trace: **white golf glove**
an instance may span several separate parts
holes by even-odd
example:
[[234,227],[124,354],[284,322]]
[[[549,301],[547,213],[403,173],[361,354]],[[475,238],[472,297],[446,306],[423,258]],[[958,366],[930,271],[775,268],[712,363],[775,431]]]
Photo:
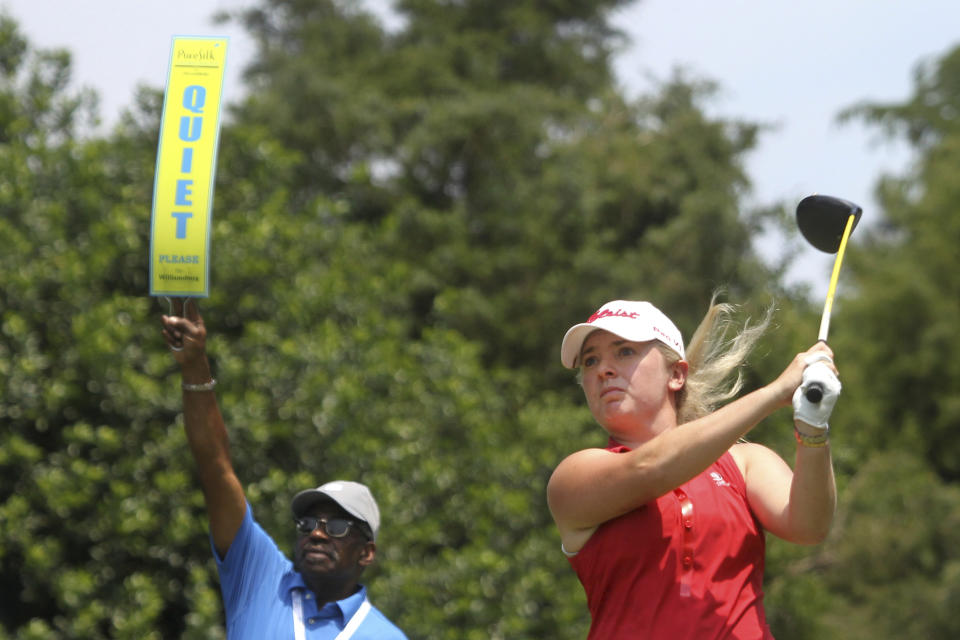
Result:
[[[839,397],[842,386],[839,380],[827,364],[833,360],[823,352],[806,357],[807,366],[802,373],[802,382],[793,395],[792,402],[794,410],[794,422],[810,428],[808,434],[806,428],[801,429],[805,435],[812,436],[818,434],[825,433],[829,428],[828,422],[836,401]],[[813,386],[819,387],[822,393],[820,401],[815,403],[808,400],[806,393]]]

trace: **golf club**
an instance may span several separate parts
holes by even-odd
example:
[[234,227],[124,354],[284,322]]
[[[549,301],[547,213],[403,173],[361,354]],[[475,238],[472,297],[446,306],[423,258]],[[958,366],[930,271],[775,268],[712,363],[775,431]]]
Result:
[[[847,200],[827,195],[814,194],[803,198],[798,204],[796,214],[798,227],[806,240],[818,250],[828,253],[836,253],[833,269],[822,315],[818,339],[826,342],[828,333],[833,301],[841,265],[848,238],[859,221],[862,213],[861,207]],[[822,388],[814,383],[806,391],[806,399],[817,404],[822,398]]]

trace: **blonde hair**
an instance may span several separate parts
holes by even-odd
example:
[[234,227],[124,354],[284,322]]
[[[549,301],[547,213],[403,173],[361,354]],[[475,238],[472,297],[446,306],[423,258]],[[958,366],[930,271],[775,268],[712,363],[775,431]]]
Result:
[[[755,345],[769,327],[773,310],[772,305],[758,324],[751,325],[748,318],[741,329],[737,329],[733,314],[737,310],[733,304],[717,303],[715,294],[709,308],[686,348],[686,359],[689,365],[685,386],[676,394],[678,424],[689,422],[708,414],[724,402],[735,397],[743,385],[742,366]],[[679,355],[667,346],[657,343],[669,364],[679,361]]]

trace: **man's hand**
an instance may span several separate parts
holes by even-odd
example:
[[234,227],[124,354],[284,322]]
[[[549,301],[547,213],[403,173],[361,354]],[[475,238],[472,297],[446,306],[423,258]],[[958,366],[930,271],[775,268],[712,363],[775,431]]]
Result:
[[200,363],[205,359],[205,352],[206,330],[197,305],[189,299],[185,301],[175,301],[173,311],[182,315],[163,315],[161,319],[163,327],[162,334],[175,359],[183,368]]

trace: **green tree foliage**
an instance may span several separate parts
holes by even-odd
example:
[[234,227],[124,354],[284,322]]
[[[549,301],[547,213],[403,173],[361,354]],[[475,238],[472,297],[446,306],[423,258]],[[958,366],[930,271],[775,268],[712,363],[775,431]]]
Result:
[[906,175],[881,179],[876,191],[883,211],[867,211],[844,265],[843,296],[836,309],[830,340],[841,359],[845,391],[834,420],[842,426],[834,447],[841,488],[838,521],[829,541],[817,552],[798,562],[787,558],[782,566],[804,574],[805,591],[782,594],[818,624],[801,623],[797,638],[957,637],[956,607],[958,554],[955,542],[960,500],[956,484],[960,474],[960,452],[955,435],[960,424],[960,346],[955,325],[960,314],[960,278],[956,269],[960,232],[956,204],[960,196],[954,175],[960,163],[960,131],[956,116],[960,107],[960,48],[917,67],[914,95],[900,104],[860,104],[842,114],[845,119],[862,118],[890,136],[905,138],[914,148],[916,161]]
[[[274,1],[239,16],[261,44],[263,54],[246,75],[256,91],[237,111],[241,122],[262,124],[302,158],[289,185],[299,201],[321,193],[341,195],[351,203],[351,217],[392,228],[391,255],[410,264],[409,302],[415,331],[440,324],[482,342],[484,362],[517,367],[535,362],[555,371],[555,337],[572,317],[584,317],[610,296],[637,295],[658,296],[692,325],[717,284],[741,287],[735,294],[751,292],[764,272],[748,250],[751,235],[736,211],[746,182],[735,159],[754,144],[755,126],[708,120],[699,108],[711,89],[677,80],[665,86],[659,97],[628,105],[612,86],[608,61],[622,40],[608,25],[605,14],[623,2],[612,0],[572,3],[499,2],[400,2],[397,7],[407,26],[395,34],[384,33],[354,3]],[[556,375],[546,374],[547,386],[558,384]]]
[[0,84],[0,176],[0,274],[0,376],[3,394],[0,398],[0,479],[2,538],[0,546],[1,637],[94,637],[165,638],[159,619],[179,620],[180,627],[189,629],[191,616],[217,614],[216,594],[209,589],[208,564],[180,554],[187,541],[202,543],[203,527],[195,515],[202,504],[188,475],[168,464],[182,456],[182,436],[158,408],[169,395],[162,384],[170,363],[151,346],[156,334],[145,322],[151,307],[143,295],[146,280],[143,259],[147,230],[142,227],[150,190],[149,154],[135,155],[136,145],[80,137],[95,121],[95,102],[90,92],[70,90],[70,56],[64,51],[33,51],[10,18],[0,18],[0,52],[3,74]]
[[903,135],[916,149],[917,160],[912,173],[899,179],[887,178],[878,189],[886,216],[871,228],[862,249],[852,252],[850,273],[858,294],[849,306],[850,324],[857,327],[849,347],[870,374],[883,371],[882,379],[864,375],[862,388],[876,398],[862,405],[857,416],[867,427],[862,433],[866,446],[908,448],[923,456],[944,480],[960,480],[960,446],[954,437],[960,420],[960,348],[955,323],[960,314],[960,277],[957,270],[957,247],[960,240],[960,220],[955,212],[960,190],[954,178],[960,159],[960,125],[957,121],[960,97],[960,50],[954,50],[940,59],[918,67],[914,96],[901,105],[864,105],[849,112],[881,125],[893,135]]
[[[762,220],[739,213],[748,183],[740,162],[758,133],[752,124],[713,120],[703,113],[713,87],[677,76],[643,99],[628,102],[615,88],[608,63],[623,41],[606,19],[619,0],[520,2],[406,0],[397,4],[404,25],[390,33],[354,1],[268,0],[237,15],[259,45],[246,77],[248,97],[233,105],[221,136],[213,232],[212,296],[201,302],[235,463],[257,517],[286,549],[293,540],[288,501],[294,491],[339,476],[370,483],[385,514],[379,559],[369,578],[373,601],[415,638],[580,638],[589,624],[582,593],[562,554],[543,499],[549,472],[571,450],[604,441],[556,353],[565,327],[612,297],[656,299],[691,334],[715,286],[726,285],[733,300],[764,304],[778,284],[750,250],[750,237]],[[0,638],[209,638],[223,636],[219,595],[205,532],[205,515],[182,433],[178,377],[159,337],[159,303],[146,297],[149,211],[162,93],[144,88],[122,123],[106,138],[84,136],[94,108],[89,94],[70,89],[68,54],[33,51],[9,18],[0,28],[0,247],[0,381],[0,524],[0,602]],[[806,620],[803,593],[824,588],[818,572],[777,585],[810,554],[786,550],[769,564],[778,620]],[[809,339],[797,339],[809,310],[783,292],[782,328],[759,356],[758,371],[772,374]],[[790,452],[788,418],[781,416],[759,435]]]

